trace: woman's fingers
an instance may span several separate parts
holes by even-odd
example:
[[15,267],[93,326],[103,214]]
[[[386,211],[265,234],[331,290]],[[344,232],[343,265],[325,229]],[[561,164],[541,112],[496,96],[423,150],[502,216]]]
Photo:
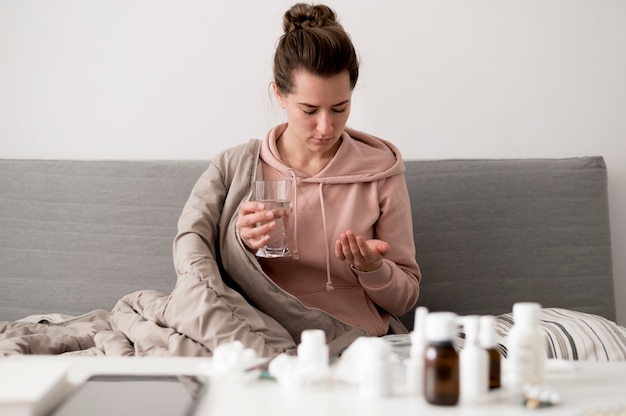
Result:
[[362,236],[354,234],[351,230],[347,230],[346,232],[342,233],[335,243],[335,253],[337,258],[350,264],[359,270],[368,271],[374,270],[381,266],[383,257],[389,249],[387,242],[376,240],[367,240]]
[[269,232],[277,226],[275,219],[284,216],[289,215],[289,210],[281,209],[266,210],[265,204],[260,202],[248,201],[241,204],[238,217],[236,223],[236,227],[240,237],[246,246],[252,249],[256,249],[264,246],[269,239]]

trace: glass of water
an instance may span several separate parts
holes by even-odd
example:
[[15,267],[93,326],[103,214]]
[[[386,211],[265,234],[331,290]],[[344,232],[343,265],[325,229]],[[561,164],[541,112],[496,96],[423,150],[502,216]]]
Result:
[[[264,203],[266,210],[290,209],[291,204],[292,180],[261,180],[254,183],[254,200]],[[288,257],[291,255],[289,251],[287,243],[285,217],[273,218],[276,222],[276,226],[269,234],[270,238],[266,245],[257,250],[256,256],[267,258]]]

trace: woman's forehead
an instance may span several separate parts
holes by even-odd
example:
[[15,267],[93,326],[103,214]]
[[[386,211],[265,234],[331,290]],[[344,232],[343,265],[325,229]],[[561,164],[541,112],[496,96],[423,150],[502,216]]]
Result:
[[298,102],[303,102],[307,104],[320,105],[320,101],[327,104],[336,105],[350,100],[351,94],[351,89],[349,73],[345,71],[330,77],[321,77],[305,71],[296,71],[293,75],[293,88],[290,95]]

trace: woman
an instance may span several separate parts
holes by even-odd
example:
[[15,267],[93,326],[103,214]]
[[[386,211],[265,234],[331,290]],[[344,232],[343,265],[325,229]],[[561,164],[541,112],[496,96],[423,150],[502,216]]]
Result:
[[[273,90],[278,103],[286,111],[287,122],[272,129],[262,142],[256,141],[228,150],[219,155],[196,185],[179,221],[179,232],[175,241],[175,262],[180,276],[191,275],[204,280],[215,295],[206,301],[213,303],[218,313],[210,324],[215,326],[215,343],[238,339],[262,355],[270,355],[295,346],[303,329],[323,328],[334,354],[342,350],[358,335],[378,336],[406,330],[391,316],[404,314],[414,306],[419,294],[420,270],[415,260],[410,205],[400,153],[391,143],[345,127],[350,113],[352,92],[358,79],[358,60],[349,36],[337,22],[334,11],[323,5],[295,4],[284,16],[284,32],[275,52]],[[263,205],[251,200],[251,186],[255,179],[293,179],[296,188],[291,212],[263,210]],[[266,243],[276,217],[289,215],[287,237],[292,256],[286,258],[256,259],[253,253]]]

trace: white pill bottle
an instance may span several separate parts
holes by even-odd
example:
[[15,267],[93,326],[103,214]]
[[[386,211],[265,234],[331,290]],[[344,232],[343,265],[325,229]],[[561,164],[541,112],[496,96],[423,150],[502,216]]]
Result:
[[538,327],[541,305],[533,302],[518,302],[513,305],[513,314],[514,324],[509,333],[507,343],[506,378],[510,386],[514,388],[520,388],[527,384],[542,384],[544,380],[545,364],[547,357],[547,344],[545,335]]

